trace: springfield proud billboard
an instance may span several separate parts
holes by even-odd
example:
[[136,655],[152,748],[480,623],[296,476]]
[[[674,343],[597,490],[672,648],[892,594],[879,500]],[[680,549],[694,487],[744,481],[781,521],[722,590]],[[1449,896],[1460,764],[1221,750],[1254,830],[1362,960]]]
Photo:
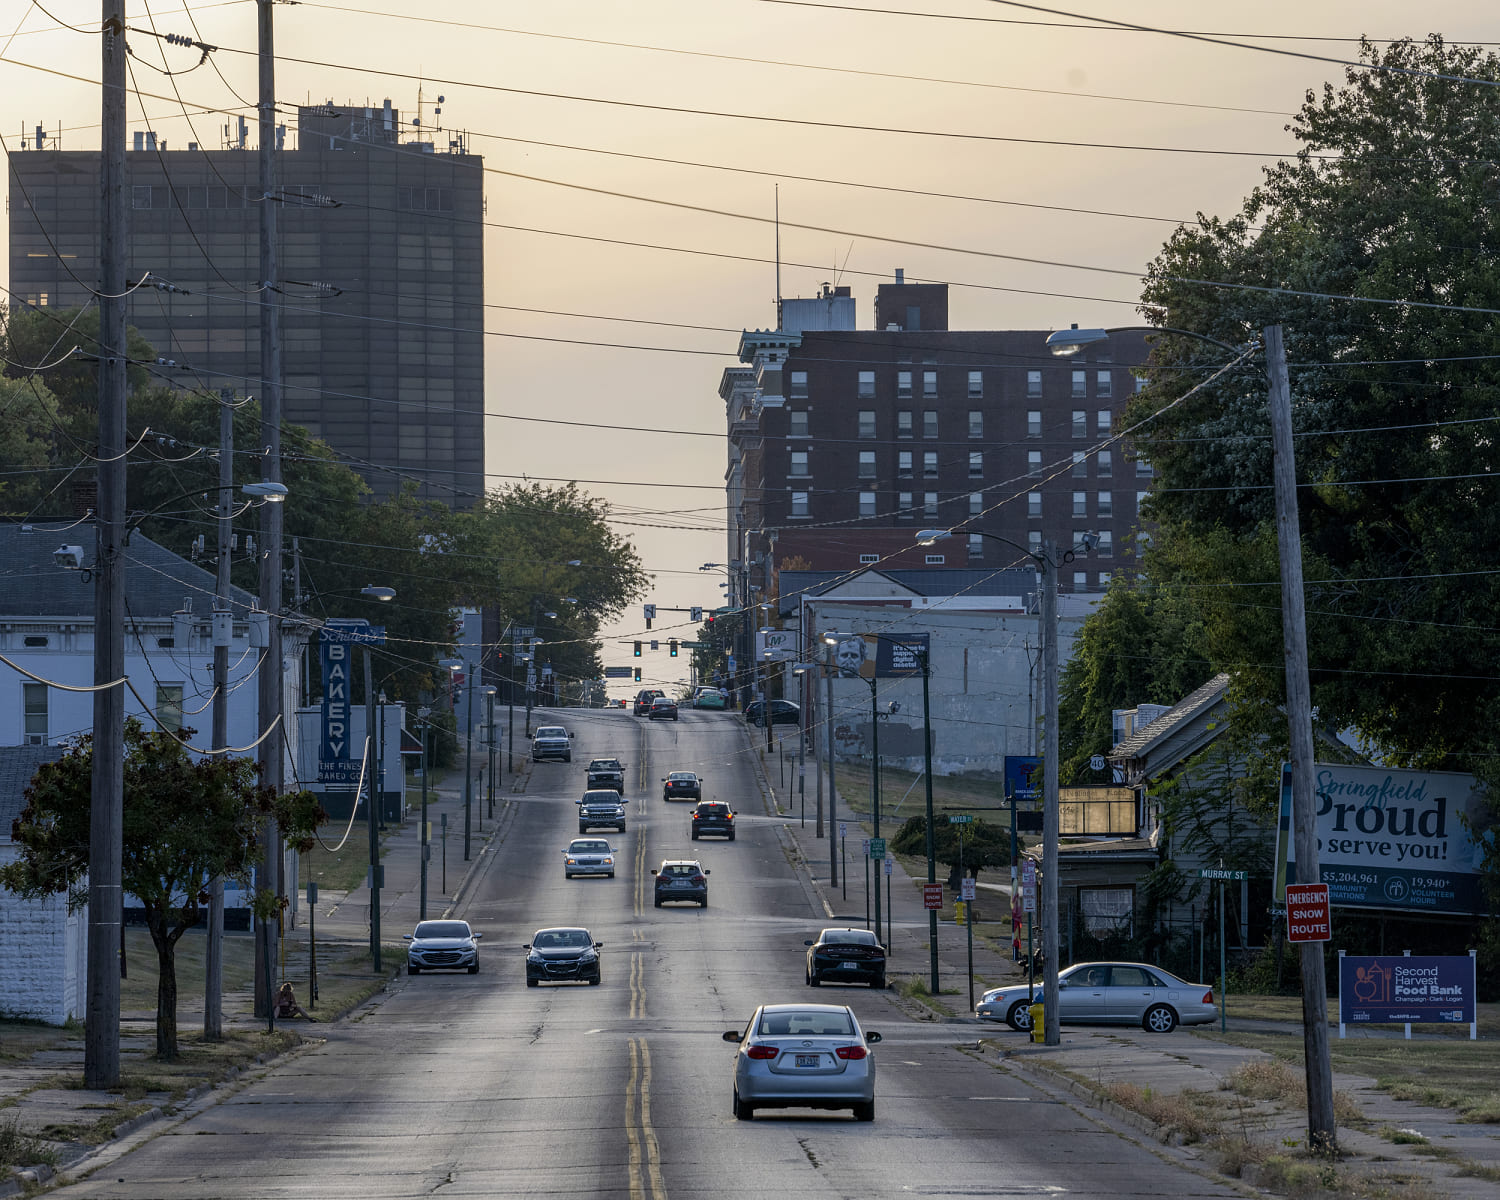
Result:
[[[1328,885],[1331,904],[1337,907],[1473,914],[1486,911],[1480,880],[1487,846],[1493,846],[1496,835],[1474,777],[1465,774],[1314,763],[1320,881]],[[1275,896],[1282,897],[1286,883],[1298,883],[1292,832],[1290,769],[1283,764]]]

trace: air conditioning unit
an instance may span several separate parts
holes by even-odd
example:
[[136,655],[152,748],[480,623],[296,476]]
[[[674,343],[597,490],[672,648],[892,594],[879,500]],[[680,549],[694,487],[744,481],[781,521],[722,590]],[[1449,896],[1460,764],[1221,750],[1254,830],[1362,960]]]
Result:
[[25,744],[30,745],[47,745],[47,739],[45,735],[41,734],[32,733],[25,736]]

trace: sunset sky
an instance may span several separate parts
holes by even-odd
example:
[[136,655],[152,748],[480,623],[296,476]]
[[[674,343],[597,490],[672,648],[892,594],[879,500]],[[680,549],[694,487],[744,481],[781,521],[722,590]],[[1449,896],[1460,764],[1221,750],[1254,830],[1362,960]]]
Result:
[[[775,189],[780,182],[781,293],[808,297],[825,282],[851,285],[867,329],[875,286],[903,267],[909,280],[948,282],[954,329],[1046,328],[1131,322],[1142,270],[1179,220],[1234,212],[1265,166],[1295,149],[1284,127],[1308,89],[1339,81],[1362,33],[1382,42],[1405,35],[1500,45],[1500,5],[1472,0],[1341,0],[1237,6],[1146,0],[1060,10],[981,0],[712,0],[592,0],[320,3],[277,4],[277,95],[290,120],[303,102],[394,104],[408,119],[443,95],[441,145],[460,132],[486,164],[487,466],[494,486],[518,477],[578,481],[607,498],[656,579],[651,599],[666,607],[717,603],[716,579],[696,566],[724,559],[721,371],[734,363],[739,330],[774,325]],[[252,0],[128,2],[133,67],[130,128],[154,128],[172,149],[218,146],[230,113],[254,122],[256,6]],[[69,149],[98,148],[98,0],[6,0],[0,7],[0,132],[9,151],[40,122]],[[190,35],[219,48],[199,67],[199,52],[148,35]],[[1089,15],[1129,20],[1161,32],[1110,28]],[[639,628],[638,609],[615,633]]]

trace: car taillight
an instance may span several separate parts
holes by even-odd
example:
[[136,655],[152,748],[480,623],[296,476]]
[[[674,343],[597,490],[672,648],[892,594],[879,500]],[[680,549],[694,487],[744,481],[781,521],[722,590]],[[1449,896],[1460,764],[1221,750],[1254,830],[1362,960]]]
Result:
[[725,815],[727,820],[733,821],[734,817],[733,812]]
[[692,878],[692,882],[696,885],[700,885],[705,883],[705,877],[702,875],[696,875]]
[[780,1050],[776,1047],[763,1045],[755,1045],[747,1049],[747,1057],[758,1060],[767,1060],[776,1058]]
[[1214,1003],[1214,995],[1212,989],[1208,989],[1205,993],[1201,1003],[1212,1006]]
[[695,821],[699,819],[700,814],[695,812],[691,815],[691,819]]
[[862,1045],[838,1046],[835,1052],[840,1059],[851,1060],[860,1060],[866,1058],[868,1054],[867,1048]]

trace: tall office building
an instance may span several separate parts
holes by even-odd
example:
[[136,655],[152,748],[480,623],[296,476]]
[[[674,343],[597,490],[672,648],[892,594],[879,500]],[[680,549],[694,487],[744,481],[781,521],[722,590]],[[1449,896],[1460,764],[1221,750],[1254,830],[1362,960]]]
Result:
[[[127,318],[188,385],[256,395],[260,380],[259,325],[264,305],[281,305],[285,418],[327,440],[383,496],[412,479],[424,496],[464,508],[484,487],[483,166],[459,135],[403,132],[402,115],[386,101],[382,108],[301,106],[295,135],[283,130],[278,168],[280,290],[259,288],[259,166],[244,123],[225,128],[224,146],[169,149],[152,131],[135,132],[127,158],[130,175],[129,279],[151,278],[177,290],[143,287],[131,293]],[[99,153],[30,146],[9,156],[9,239],[12,301],[42,308],[87,304],[99,281]]]

